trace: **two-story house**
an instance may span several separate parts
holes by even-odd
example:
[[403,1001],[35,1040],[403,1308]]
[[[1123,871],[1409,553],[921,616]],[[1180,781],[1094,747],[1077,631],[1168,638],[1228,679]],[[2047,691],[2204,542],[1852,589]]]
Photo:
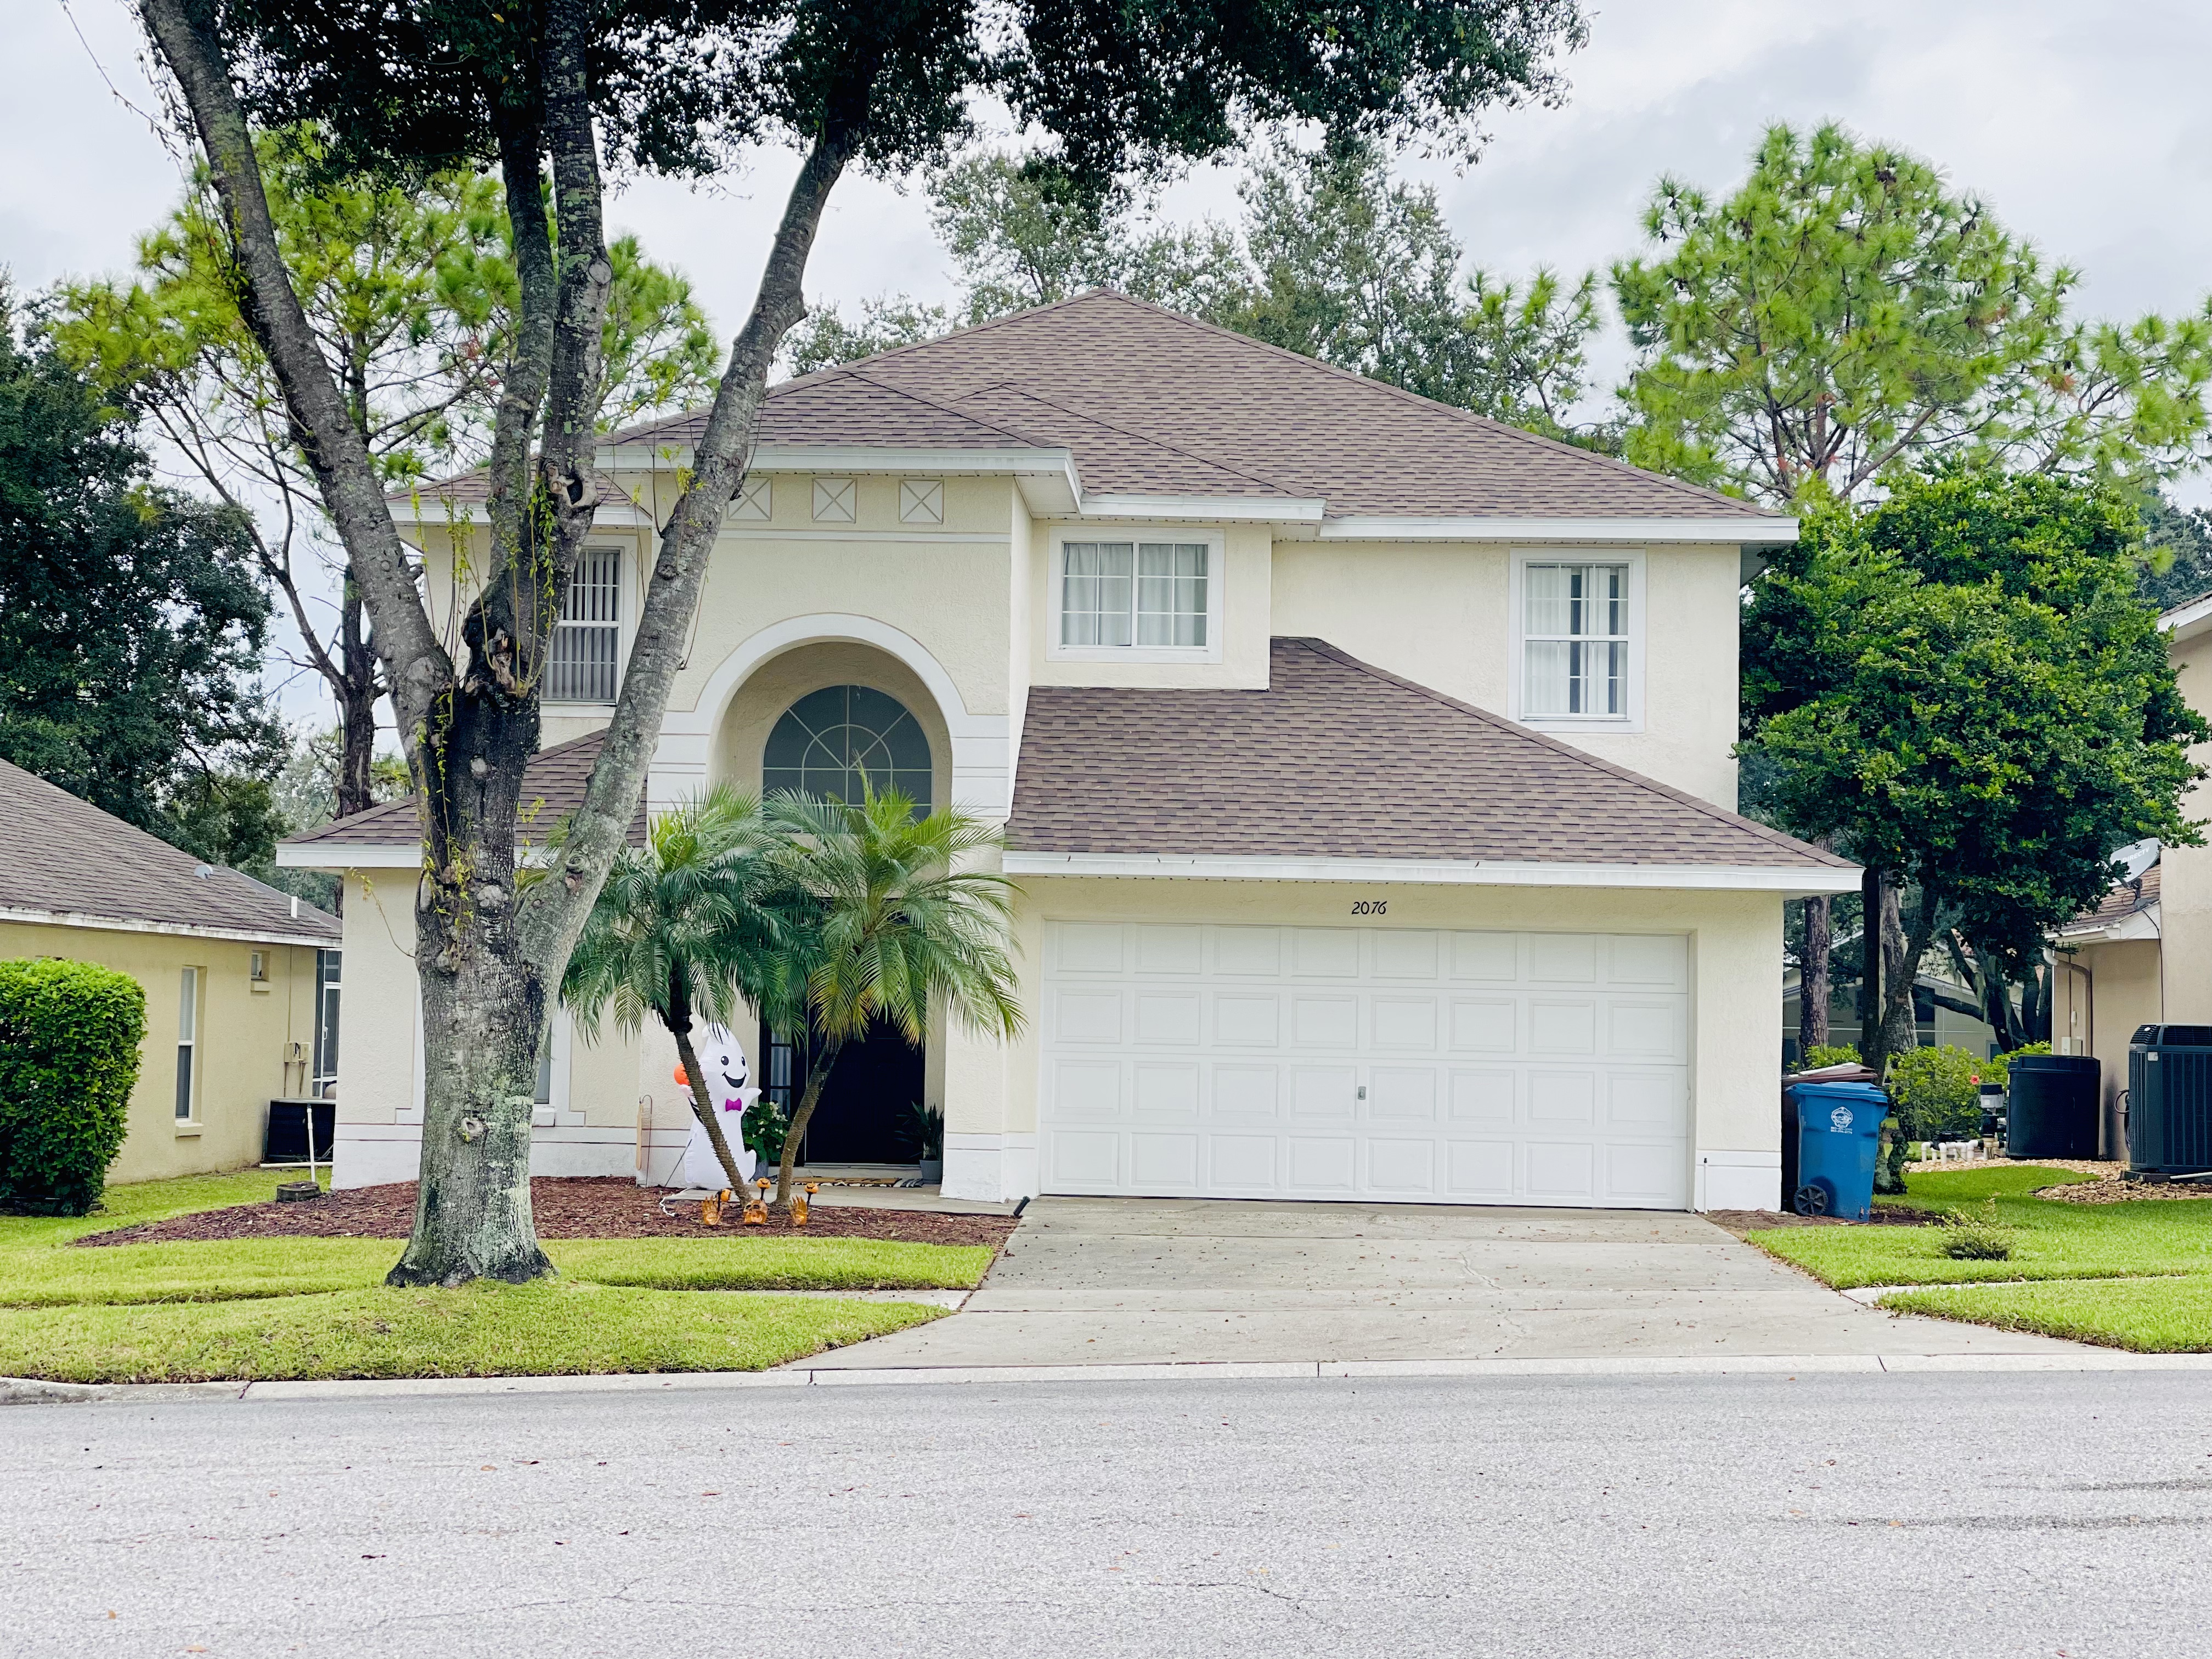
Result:
[[[1782,901],[1855,887],[1856,868],[1735,814],[1738,592],[1744,568],[1796,530],[1793,521],[1102,291],[780,386],[768,397],[751,471],[726,516],[647,787],[650,809],[718,781],[845,795],[857,773],[1005,822],[1028,1030],[1009,1047],[941,1025],[918,1055],[888,1035],[842,1060],[805,1157],[817,1164],[896,1160],[899,1114],[918,1099],[944,1110],[947,1194],[1134,1194],[1686,1208],[1776,1204]],[[403,804],[290,842],[285,862],[345,871],[349,1037],[338,1091],[341,1183],[408,1179],[418,1158],[420,1062],[410,931],[417,835]],[[598,453],[610,498],[556,646],[532,796],[548,823],[577,799],[619,681],[643,572],[701,422],[689,416],[612,434]],[[540,1081],[539,1171],[668,1176],[688,1121],[665,1036],[584,1043],[559,1016]],[[461,479],[398,507],[441,605],[455,598],[456,550],[483,552],[481,481]],[[806,1054],[749,1030],[758,1077],[779,1094],[799,1085]]]

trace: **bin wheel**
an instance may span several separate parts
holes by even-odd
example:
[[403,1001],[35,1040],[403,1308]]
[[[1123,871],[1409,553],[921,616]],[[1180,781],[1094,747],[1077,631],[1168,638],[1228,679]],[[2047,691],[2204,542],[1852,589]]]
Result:
[[1792,1206],[1796,1213],[1807,1216],[1821,1216],[1829,1212],[1831,1200],[1826,1188],[1818,1184],[1808,1184],[1800,1188],[1793,1196]]

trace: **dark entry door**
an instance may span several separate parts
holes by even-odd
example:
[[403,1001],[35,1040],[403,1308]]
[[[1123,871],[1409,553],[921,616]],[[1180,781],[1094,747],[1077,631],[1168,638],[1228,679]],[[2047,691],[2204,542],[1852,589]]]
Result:
[[[923,1098],[925,1051],[908,1044],[896,1028],[878,1021],[865,1041],[847,1044],[838,1055],[809,1127],[798,1161],[812,1164],[911,1163],[919,1154],[908,1126],[913,1105]],[[771,1099],[788,1111],[794,1110],[805,1086],[810,1054],[805,1050],[778,1043],[763,1034],[763,1048],[769,1059],[767,1089]]]

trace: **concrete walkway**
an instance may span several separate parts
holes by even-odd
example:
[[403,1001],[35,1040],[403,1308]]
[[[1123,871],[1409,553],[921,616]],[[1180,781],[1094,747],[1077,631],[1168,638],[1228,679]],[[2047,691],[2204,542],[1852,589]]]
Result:
[[801,1362],[810,1370],[1182,1363],[1745,1358],[1763,1356],[2067,1355],[2085,1352],[2074,1343],[1874,1310],[1827,1290],[1695,1215],[1667,1212],[1060,1198],[1033,1200],[994,1269],[960,1312],[941,1321]]

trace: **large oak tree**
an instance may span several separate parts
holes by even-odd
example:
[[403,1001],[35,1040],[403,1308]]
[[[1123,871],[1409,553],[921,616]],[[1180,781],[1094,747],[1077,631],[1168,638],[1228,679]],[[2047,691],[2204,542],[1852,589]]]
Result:
[[[768,368],[804,309],[800,282],[825,204],[848,167],[902,174],[968,135],[975,96],[995,95],[1073,177],[1099,187],[1118,173],[1219,152],[1261,124],[1304,121],[1385,142],[1417,133],[1471,148],[1473,112],[1497,101],[1557,95],[1553,57],[1581,39],[1576,0],[1075,0],[988,4],[918,0],[137,0],[213,179],[249,318],[362,590],[422,811],[423,863],[416,905],[426,1069],[422,1177],[414,1231],[393,1282],[456,1284],[480,1275],[520,1280],[551,1271],[532,1230],[528,1181],[531,1086],[551,995],[635,808],[718,524],[743,476]],[[501,381],[488,469],[492,547],[485,578],[450,646],[425,609],[368,450],[306,319],[270,215],[253,131],[305,119],[322,125],[334,167],[395,173],[473,163],[497,167],[511,223],[521,318]],[[522,770],[538,742],[540,679],[552,630],[596,507],[590,415],[605,373],[601,323],[613,274],[602,225],[603,163],[706,173],[745,143],[783,144],[803,157],[659,548],[619,699],[584,797],[549,868],[526,880],[515,854]]]

